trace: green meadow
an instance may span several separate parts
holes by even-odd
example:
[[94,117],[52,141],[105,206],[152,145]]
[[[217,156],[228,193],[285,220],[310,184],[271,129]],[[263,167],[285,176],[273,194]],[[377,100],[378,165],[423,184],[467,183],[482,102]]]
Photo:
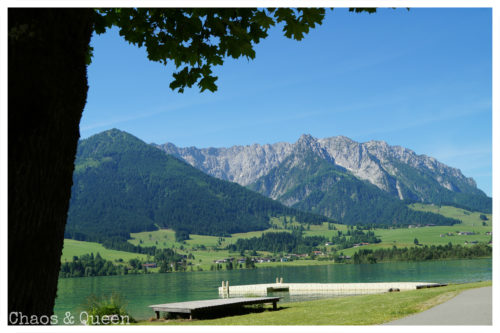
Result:
[[[397,229],[374,229],[375,234],[381,238],[381,243],[368,245],[361,247],[338,250],[345,255],[352,255],[360,249],[369,249],[386,248],[394,246],[401,247],[412,247],[416,238],[421,245],[445,245],[449,243],[464,245],[466,241],[489,242],[492,237],[485,232],[492,232],[492,214],[484,214],[488,219],[484,222],[480,217],[481,213],[467,211],[456,207],[419,204],[412,204],[409,208],[436,213],[460,220],[462,223],[451,226],[434,226]],[[284,226],[281,218],[272,218],[271,223],[273,227],[265,230],[234,234],[230,237],[221,237],[191,234],[190,239],[182,242],[175,242],[175,232],[170,229],[162,229],[155,231],[132,233],[129,242],[135,245],[148,246],[155,246],[159,248],[174,248],[178,253],[187,255],[191,254],[195,257],[190,261],[194,270],[209,270],[215,260],[233,257],[240,258],[240,253],[230,252],[224,248],[240,239],[244,238],[259,237],[265,232],[291,231],[282,229]],[[103,258],[115,261],[122,258],[125,262],[133,258],[147,259],[147,255],[105,249],[101,244],[65,239],[63,254],[61,258],[62,262],[72,260],[73,256],[77,256],[87,253],[100,253]],[[337,230],[330,230],[327,222],[320,225],[310,225],[303,233],[307,236],[324,236],[330,238],[337,234],[338,230],[346,231],[349,226],[338,224],[329,224]],[[331,261],[302,260],[285,263],[278,262],[257,264],[257,266],[266,267],[280,265],[313,265],[331,263]],[[300,226],[296,221],[289,220],[287,226]],[[474,232],[476,235],[458,235],[457,232]],[[322,250],[327,252],[332,251],[332,247],[322,246]],[[258,251],[260,256],[270,255],[270,253]]]
[[64,246],[61,258],[61,262],[72,261],[74,256],[80,256],[84,254],[94,253],[94,255],[98,253],[105,259],[113,261],[119,261],[120,258],[124,261],[127,261],[131,259],[137,258],[145,260],[147,256],[143,254],[134,253],[107,249],[98,243],[90,242],[86,242],[68,239],[64,239]]
[[455,218],[461,221],[463,226],[467,226],[474,227],[480,226],[483,221],[479,218],[481,214],[485,215],[488,219],[486,222],[491,229],[492,214],[481,213],[477,212],[471,212],[463,209],[450,206],[440,206],[425,204],[421,204],[417,203],[409,205],[410,208],[416,210],[421,211],[430,212],[443,215],[451,218]]
[[[485,234],[492,231],[492,214],[484,214],[488,220],[484,221],[480,219],[481,212],[472,212],[459,208],[448,206],[439,207],[434,205],[418,204],[413,204],[408,207],[417,210],[431,212],[443,215],[447,217],[458,219],[462,223],[451,226],[434,226],[397,229],[376,229],[375,234],[381,238],[381,243],[360,247],[364,249],[369,249],[386,248],[394,246],[401,247],[407,247],[414,246],[415,237],[421,245],[445,245],[449,243],[464,245],[466,241],[469,243],[473,241],[488,243],[492,239],[492,235]],[[346,255],[352,255],[361,248],[349,248],[341,251]],[[458,235],[457,232],[474,232],[476,235]]]

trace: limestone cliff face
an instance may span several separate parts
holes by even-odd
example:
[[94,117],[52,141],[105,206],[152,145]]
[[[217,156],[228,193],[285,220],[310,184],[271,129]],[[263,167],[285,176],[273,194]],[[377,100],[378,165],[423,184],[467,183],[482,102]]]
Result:
[[392,194],[397,195],[396,180],[382,168],[380,161],[370,153],[365,145],[352,140],[343,136],[338,136],[319,140],[320,144],[327,150],[329,154],[335,158],[337,164],[352,172],[357,177],[363,180],[367,180],[381,189]]
[[390,162],[396,160],[418,170],[427,171],[433,174],[437,182],[442,186],[452,191],[468,190],[472,190],[477,187],[476,183],[472,178],[466,177],[462,174],[460,170],[446,165],[436,160],[435,158],[424,155],[418,155],[410,149],[398,146],[389,146],[386,142],[380,141],[371,141],[363,144],[371,155],[377,158],[385,169],[390,173],[397,174],[398,170]]
[[464,176],[459,169],[450,167],[436,160],[435,158],[417,154],[411,150],[400,146],[391,146],[383,141],[371,141],[364,143],[358,143],[346,137],[340,136],[318,140],[321,144],[335,159],[336,163],[350,171],[359,178],[368,181],[383,190],[402,199],[420,200],[429,197],[428,191],[435,190],[435,187],[441,187],[454,192],[468,192],[476,194],[480,194],[473,179]]
[[274,167],[280,164],[291,152],[294,146],[293,144],[280,142],[280,143],[260,145],[256,144],[245,146],[235,146],[228,148],[206,148],[200,149],[193,147],[183,148],[179,148],[170,143],[156,146],[167,153],[181,158],[193,166],[209,174],[218,178],[235,182],[245,186],[253,182],[260,177],[265,175]]
[[[360,143],[343,136],[317,139],[309,135],[302,135],[296,143],[279,143],[262,145],[238,146],[227,148],[179,148],[170,143],[155,146],[168,153],[183,159],[195,167],[209,174],[222,179],[233,181],[245,186],[255,183],[258,179],[268,174],[286,160],[287,164],[307,164],[306,154],[312,154],[350,173],[361,180],[365,180],[397,198],[432,202],[437,193],[446,190],[457,193],[465,193],[484,196],[483,192],[477,189],[475,181],[463,175],[459,169],[449,167],[432,157],[417,154],[409,149],[398,146],[391,146],[382,141],[372,141]],[[284,194],[279,191],[279,184],[266,184],[261,182],[259,192],[275,198]],[[283,179],[284,175],[275,179]]]

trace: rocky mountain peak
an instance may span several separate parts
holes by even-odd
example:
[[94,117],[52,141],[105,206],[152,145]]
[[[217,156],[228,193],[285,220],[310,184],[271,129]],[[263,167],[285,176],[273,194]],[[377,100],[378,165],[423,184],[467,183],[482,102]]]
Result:
[[302,134],[299,138],[296,143],[299,144],[306,144],[308,145],[317,141],[318,140],[311,135],[309,134]]
[[[384,191],[399,199],[422,200],[430,200],[436,195],[432,192],[448,190],[455,193],[472,193],[476,195],[484,196],[483,192],[478,190],[473,179],[465,177],[458,169],[450,167],[429,156],[417,154],[410,149],[399,146],[391,146],[387,142],[374,140],[363,143],[357,142],[345,136],[340,136],[318,139],[309,134],[302,134],[295,143],[280,143],[261,145],[235,146],[228,148],[178,148],[171,144],[162,145],[157,147],[186,161],[195,167],[213,176],[238,183],[245,186],[255,182],[286,160],[289,165],[300,166],[313,162],[310,156],[315,156],[344,169],[359,179],[369,182]],[[293,159],[286,159],[292,155]]]
[[335,165],[335,160],[333,156],[322,146],[318,139],[314,138],[311,134],[303,134],[297,141],[294,145],[294,151],[300,155],[304,155],[304,153],[312,153],[321,158]]

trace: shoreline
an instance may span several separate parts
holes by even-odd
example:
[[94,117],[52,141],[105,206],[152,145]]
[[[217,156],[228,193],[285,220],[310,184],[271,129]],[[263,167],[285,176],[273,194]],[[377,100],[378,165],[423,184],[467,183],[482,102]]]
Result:
[[136,325],[258,325],[376,325],[388,323],[415,314],[420,313],[452,299],[463,291],[492,285],[492,280],[478,282],[462,283],[454,283],[444,287],[412,290],[395,293],[386,293],[365,295],[347,296],[317,300],[294,302],[278,304],[278,311],[271,311],[267,307],[262,311],[233,316],[210,319],[195,319],[191,321],[182,319],[153,321],[149,319],[139,319]]
[[[492,256],[487,257],[459,258],[446,258],[426,260],[385,260],[374,263],[344,263],[346,262],[336,263],[332,261],[322,260],[300,260],[284,263],[279,262],[271,263],[264,263],[256,264],[256,268],[242,268],[230,270],[222,269],[224,270],[207,270],[199,271],[195,270],[191,271],[187,270],[162,273],[158,272],[136,273],[109,275],[88,276],[78,277],[61,277],[58,279],[75,279],[118,276],[133,275],[141,276],[139,275],[160,274],[185,273],[191,273],[224,272],[261,269],[281,267],[297,267],[312,266],[335,265],[372,265],[405,262],[409,263],[412,262],[431,262],[442,261],[465,260],[469,260],[492,259]],[[301,262],[296,264],[291,264],[295,262]]]
[[[269,267],[263,270],[243,271],[218,271],[195,275],[183,274],[166,275],[152,274],[145,275],[118,276],[102,279],[61,279],[58,288],[58,296],[54,312],[63,317],[65,311],[79,312],[86,299],[93,294],[103,300],[109,299],[112,293],[117,293],[122,296],[129,313],[135,318],[151,318],[151,312],[148,306],[152,304],[161,304],[171,302],[182,302],[218,298],[218,289],[221,285],[221,281],[229,281],[231,286],[274,282],[276,278],[282,276],[285,283],[364,283],[398,281],[404,281],[446,283],[458,283],[491,280],[492,259],[480,259],[476,260],[452,260],[445,262],[430,261],[416,263],[396,262],[379,265],[352,265],[334,266],[330,265],[295,267]],[[279,302],[301,302],[332,296],[326,295],[292,295],[276,293],[272,295],[285,297]],[[155,285],[156,292],[151,291]]]

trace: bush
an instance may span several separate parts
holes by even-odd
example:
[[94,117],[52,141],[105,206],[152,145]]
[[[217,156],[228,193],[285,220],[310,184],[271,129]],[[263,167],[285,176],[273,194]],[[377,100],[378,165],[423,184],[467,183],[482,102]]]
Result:
[[[112,316],[117,316],[120,322],[130,323],[137,322],[127,313],[126,308],[127,303],[121,295],[117,293],[113,293],[110,297],[103,296],[99,297],[92,295],[87,298],[87,303],[85,309],[88,315],[89,324],[97,325],[106,324],[106,321],[102,320],[105,316],[111,317]],[[123,320],[121,319],[126,318]]]

